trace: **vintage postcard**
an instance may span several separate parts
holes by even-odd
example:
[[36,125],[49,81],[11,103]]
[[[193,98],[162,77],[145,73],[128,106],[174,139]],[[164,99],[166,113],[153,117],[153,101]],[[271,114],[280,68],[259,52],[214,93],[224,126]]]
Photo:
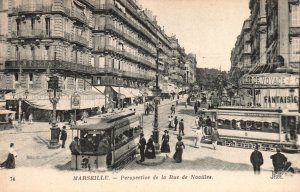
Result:
[[107,192],[130,191],[264,191],[297,191],[300,172],[300,21],[300,0],[99,0],[0,0],[0,184],[2,192],[37,191],[103,191]]

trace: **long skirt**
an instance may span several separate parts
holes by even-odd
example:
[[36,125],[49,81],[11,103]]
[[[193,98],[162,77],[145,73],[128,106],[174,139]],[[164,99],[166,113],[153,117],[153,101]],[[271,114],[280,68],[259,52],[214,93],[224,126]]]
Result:
[[15,167],[15,159],[13,154],[9,153],[7,158],[6,161],[5,161],[2,163],[1,163],[0,167],[4,167],[8,169],[14,169]]
[[182,161],[182,157],[183,149],[181,148],[177,148],[175,154],[174,153],[173,158],[176,162],[177,163],[181,163]]
[[157,156],[155,156],[155,152],[154,147],[152,148],[153,147],[148,148],[148,146],[145,151],[145,157],[149,159],[153,159]]
[[161,153],[169,153],[170,151],[170,147],[168,142],[167,141],[163,141],[162,144],[161,149]]

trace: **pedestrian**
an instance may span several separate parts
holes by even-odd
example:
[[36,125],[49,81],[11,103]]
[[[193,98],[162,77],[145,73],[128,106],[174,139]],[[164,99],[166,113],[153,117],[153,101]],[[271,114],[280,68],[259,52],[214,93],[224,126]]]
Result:
[[168,120],[169,124],[168,123],[168,128],[172,128],[172,122],[171,124],[172,118],[172,116],[168,116]]
[[212,133],[212,122],[209,116],[208,115],[205,121],[206,123],[206,134],[209,135]]
[[87,122],[88,113],[84,110],[83,114],[82,115],[81,119],[84,123],[88,123]]
[[174,120],[174,127],[175,127],[174,131],[177,131],[178,120],[176,115],[175,117]]
[[199,116],[198,126],[202,129],[203,127],[203,117],[201,116]]
[[177,163],[181,163],[182,161],[183,148],[184,150],[185,148],[185,146],[183,142],[182,141],[182,137],[180,136],[178,136],[177,140],[178,138],[178,140],[175,147],[175,155],[174,153],[173,158],[176,162]]
[[33,114],[31,112],[28,118],[29,122],[29,124],[31,124],[33,123]]
[[145,151],[146,141],[144,137],[144,134],[142,133],[140,133],[140,139],[138,145],[139,151],[140,149],[140,154],[141,158],[139,162],[143,162],[145,159]]
[[162,136],[162,140],[161,153],[168,153],[170,152],[169,139],[168,130],[165,130],[164,133],[166,133]]
[[199,117],[197,115],[195,118],[194,125],[195,123],[195,125],[196,130],[199,126]]
[[25,117],[25,112],[22,113],[22,118],[21,123],[24,124],[25,124],[25,120],[26,122]]
[[219,134],[217,130],[217,128],[214,128],[213,132],[212,130],[212,141],[213,149],[216,150],[217,143],[219,140]]
[[181,121],[179,123],[179,136],[181,136],[181,132],[183,137],[184,135],[184,123],[182,118]]
[[2,163],[0,165],[1,168],[14,169],[16,167],[15,158],[16,156],[17,158],[17,154],[14,149],[14,143],[10,143],[10,147],[8,151],[8,156],[6,160]]
[[200,127],[196,127],[198,128],[195,130],[195,141],[194,139],[195,144],[195,148],[199,148],[198,145],[199,141],[200,142],[203,135],[203,131]]
[[259,149],[259,147],[257,143],[253,152],[252,152],[250,157],[250,161],[253,167],[254,173],[254,174],[258,174],[259,176],[260,172],[260,167],[263,163],[263,157],[261,152],[257,150]]
[[171,114],[175,114],[175,105],[172,105],[171,108]]
[[76,136],[75,135],[74,139],[69,146],[69,148],[72,154],[75,155],[80,155],[81,153],[81,152],[78,142],[79,138]]
[[101,113],[104,114],[106,110],[104,104],[101,108]]
[[69,121],[70,127],[73,127],[75,124],[74,118],[73,114],[70,114],[70,120]]
[[270,157],[272,160],[273,165],[274,169],[275,174],[276,173],[283,170],[284,167],[286,162],[287,162],[287,158],[281,153],[280,154],[280,150],[278,147],[276,150],[277,153],[270,156]]
[[61,130],[58,126],[57,131],[57,140],[59,140],[61,131]]
[[156,158],[155,153],[154,142],[152,136],[152,134],[148,140],[147,145],[146,143],[145,157],[149,159],[153,159]]
[[62,148],[65,148],[65,142],[67,138],[66,126],[63,126],[63,128],[61,132],[61,136],[60,140],[62,140]]
[[194,105],[194,111],[196,115],[198,111],[198,105],[197,100]]

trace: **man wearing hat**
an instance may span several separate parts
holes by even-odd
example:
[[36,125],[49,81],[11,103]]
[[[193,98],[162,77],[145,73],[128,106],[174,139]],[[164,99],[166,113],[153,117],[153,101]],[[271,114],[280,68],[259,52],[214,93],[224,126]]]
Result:
[[138,145],[139,145],[141,160],[140,158],[140,162],[143,162],[145,159],[145,151],[146,141],[144,137],[144,134],[142,133],[140,133],[140,139]]
[[62,140],[62,148],[65,148],[65,142],[67,138],[66,126],[63,126],[63,128],[61,132],[61,135],[60,140]]
[[280,154],[280,149],[278,148],[276,149],[277,153],[275,154],[270,156],[270,157],[272,160],[273,165],[274,169],[274,172],[282,171],[287,160],[287,159],[281,152]]
[[257,143],[255,147],[255,148],[250,157],[251,164],[253,165],[254,174],[258,174],[259,176],[260,172],[260,167],[263,163],[263,157],[261,152],[259,151],[258,150],[259,147]]
[[74,139],[69,146],[69,150],[70,149],[72,154],[76,155],[80,155],[81,153],[81,151],[79,147],[78,142],[79,138],[76,136],[75,135]]

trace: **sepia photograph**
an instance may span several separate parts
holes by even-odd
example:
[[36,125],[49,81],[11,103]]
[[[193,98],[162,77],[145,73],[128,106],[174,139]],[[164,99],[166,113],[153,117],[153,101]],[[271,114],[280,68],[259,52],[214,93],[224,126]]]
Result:
[[232,192],[251,191],[293,192],[299,190],[300,169],[300,69],[300,0],[0,0],[0,184],[2,192],[44,192],[57,191],[70,192],[169,191],[213,191]]

